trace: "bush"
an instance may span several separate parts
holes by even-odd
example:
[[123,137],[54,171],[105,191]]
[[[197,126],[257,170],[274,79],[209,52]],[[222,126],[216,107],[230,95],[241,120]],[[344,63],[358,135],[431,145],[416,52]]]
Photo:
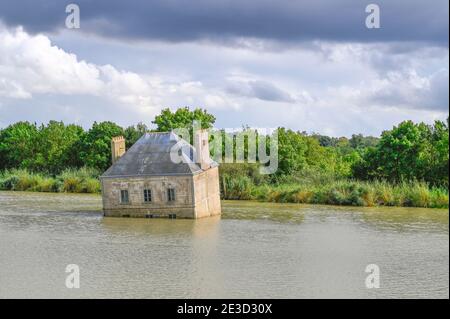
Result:
[[310,203],[314,194],[312,191],[306,190],[299,190],[295,194],[294,193],[292,198],[293,202],[298,203]]
[[76,193],[96,193],[100,192],[100,183],[98,179],[98,171],[88,168],[83,168],[79,169],[67,169],[62,172],[58,177],[61,182],[59,191],[63,192]]
[[[416,182],[402,183],[397,185],[393,185],[383,181],[365,182],[349,180],[341,180],[328,183],[316,185],[300,184],[285,184],[253,186],[252,197],[261,201],[318,204],[359,206],[398,206],[448,208],[448,190],[440,188],[430,188],[426,183]],[[239,194],[234,193],[234,199],[239,199]],[[240,190],[235,189],[236,193]]]
[[[277,183],[273,184],[258,178],[258,185],[253,176],[242,175],[242,171],[254,170],[248,166],[241,166],[233,170],[228,167],[220,177],[221,199],[248,200],[256,199],[262,201],[286,203],[322,204],[339,205],[364,206],[398,206],[448,208],[449,204],[448,189],[432,187],[423,182],[404,182],[397,184],[391,184],[384,181],[365,182],[352,180],[331,180],[324,179],[322,184],[310,181],[303,183],[299,180],[295,183]],[[83,193],[99,193],[101,189],[98,171],[87,168],[68,169],[55,177],[45,176],[41,174],[31,173],[25,170],[7,170],[0,173],[0,190],[7,190]],[[296,180],[297,176],[290,180]]]
[[43,176],[42,174],[32,173],[25,170],[19,170],[15,170],[5,171],[0,175],[0,189],[6,190],[27,191],[31,191],[52,192],[57,191],[55,186],[56,182],[54,178],[50,177]]
[[221,197],[224,199],[254,199],[251,193],[252,187],[253,189],[253,184],[250,178],[246,176],[241,176],[233,177],[226,174],[220,177],[221,183]]
[[440,189],[433,189],[431,193],[431,207],[440,208],[448,208],[449,206],[449,196],[447,191],[447,194],[444,190]]
[[99,193],[101,189],[97,171],[91,169],[83,168],[78,170],[68,169],[64,171],[56,177],[46,176],[36,173],[32,173],[21,169],[7,170],[0,173],[0,189],[3,190],[28,191],[49,192],[60,192],[83,193]]

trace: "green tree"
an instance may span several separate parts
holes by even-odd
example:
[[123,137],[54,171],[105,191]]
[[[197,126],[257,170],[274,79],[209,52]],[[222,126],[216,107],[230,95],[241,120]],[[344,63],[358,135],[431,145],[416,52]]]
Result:
[[111,139],[115,136],[124,135],[124,131],[123,128],[112,122],[107,121],[99,123],[95,122],[91,128],[84,137],[82,144],[82,150],[80,154],[82,160],[85,165],[103,171],[107,169],[111,164]]
[[134,126],[130,126],[126,128],[124,132],[124,136],[126,141],[126,147],[127,149],[133,145],[136,141],[146,133],[149,131],[147,126],[143,123],[141,122]]
[[369,147],[373,147],[377,145],[379,139],[371,136],[364,136],[361,134],[353,134],[349,141],[349,145],[354,149],[360,149]]
[[187,107],[177,109],[174,113],[168,108],[162,110],[160,115],[157,115],[152,123],[157,124],[157,131],[166,132],[178,128],[186,128],[191,129],[194,121],[199,121],[203,129],[207,128],[211,128],[215,122],[216,118],[205,110],[203,109],[197,108],[192,111]]
[[435,121],[434,125],[430,127],[428,149],[425,155],[427,161],[426,180],[435,185],[439,185],[448,187],[449,165],[449,132],[448,117],[446,122],[440,121]]
[[66,126],[63,122],[51,121],[46,126],[42,125],[39,131],[39,139],[38,148],[39,150],[32,163],[33,169],[40,171],[46,171],[55,174],[60,172],[68,167],[79,167],[81,163],[80,162],[77,148],[79,141],[83,138],[84,132],[83,128],[77,125],[71,124]]
[[0,169],[11,168],[29,168],[31,167],[38,150],[39,145],[38,140],[38,130],[35,123],[33,124],[26,122],[18,122],[8,126],[0,132]]
[[448,124],[446,125],[442,122],[436,122],[434,126],[427,125],[423,123],[416,124],[411,121],[404,121],[391,130],[383,132],[380,140],[376,146],[366,149],[360,161],[354,165],[354,175],[359,178],[378,179],[384,179],[393,182],[399,182],[403,180],[423,180],[438,185],[448,185]]
[[306,156],[307,148],[306,137],[300,134],[289,129],[287,129],[280,127],[282,128],[278,128],[278,149],[279,163],[277,173],[277,175],[288,175],[301,170],[307,167],[307,161]]

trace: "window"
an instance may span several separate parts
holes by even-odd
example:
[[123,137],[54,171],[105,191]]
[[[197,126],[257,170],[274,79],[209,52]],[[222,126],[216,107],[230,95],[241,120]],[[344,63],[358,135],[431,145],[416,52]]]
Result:
[[167,193],[168,197],[167,197],[169,202],[175,201],[175,189],[172,188],[168,188]]
[[121,190],[121,195],[120,200],[122,204],[128,204],[129,202],[129,197],[128,190]]
[[152,200],[152,194],[150,189],[144,189],[144,202],[151,202]]

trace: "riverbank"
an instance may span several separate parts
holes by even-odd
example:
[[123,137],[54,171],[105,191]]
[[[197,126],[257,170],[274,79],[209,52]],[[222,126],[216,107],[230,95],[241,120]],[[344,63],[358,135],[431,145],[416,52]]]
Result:
[[33,173],[20,169],[6,170],[0,173],[0,190],[24,191],[47,192],[76,193],[100,193],[101,189],[100,182],[98,178],[98,172],[92,169],[86,168],[82,168],[80,169],[70,169],[64,170],[61,174],[54,176],[38,173]]
[[435,208],[449,208],[449,199],[448,190],[443,188],[431,187],[425,183],[421,182],[405,182],[398,184],[392,184],[381,181],[366,182],[353,180],[345,180],[331,181],[319,184],[282,184],[274,185],[266,184],[256,185],[252,184],[250,180],[239,178],[234,178],[230,179],[222,178],[222,196],[224,199],[241,200],[256,200],[269,202],[288,203],[318,204],[348,206],[363,206],[367,207],[380,206],[414,207]]
[[[317,204],[348,206],[362,206],[366,207],[381,206],[415,207],[434,208],[449,208],[448,189],[432,187],[422,182],[404,182],[396,185],[380,181],[366,182],[351,180],[328,181],[323,183],[287,184],[276,184],[262,183],[256,186],[249,178],[241,177],[231,177],[223,175],[220,182],[222,199],[239,200],[255,200],[265,202]],[[54,176],[36,173],[31,173],[25,170],[16,170],[4,171],[0,173],[0,190],[72,193],[100,193],[101,189],[97,171],[85,168],[77,170],[65,170],[61,174]]]

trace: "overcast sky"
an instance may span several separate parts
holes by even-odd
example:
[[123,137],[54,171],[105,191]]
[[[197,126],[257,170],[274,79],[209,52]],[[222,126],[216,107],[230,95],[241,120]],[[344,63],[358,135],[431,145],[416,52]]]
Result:
[[[164,107],[176,108],[181,106],[202,107],[217,116],[216,127],[231,128],[246,125],[271,128],[283,126],[298,130],[339,136],[360,133],[376,135],[405,119],[429,122],[447,118],[449,101],[448,0],[423,1],[411,0],[366,1],[356,0],[229,0],[166,0],[88,1],[0,0],[0,128],[21,119],[41,123],[54,119],[89,127],[93,121],[111,120],[125,126],[142,121],[149,125],[155,115]],[[66,5],[72,2],[79,5],[81,13],[81,28],[66,29]],[[366,29],[366,6],[371,2],[380,6],[381,29]]]

